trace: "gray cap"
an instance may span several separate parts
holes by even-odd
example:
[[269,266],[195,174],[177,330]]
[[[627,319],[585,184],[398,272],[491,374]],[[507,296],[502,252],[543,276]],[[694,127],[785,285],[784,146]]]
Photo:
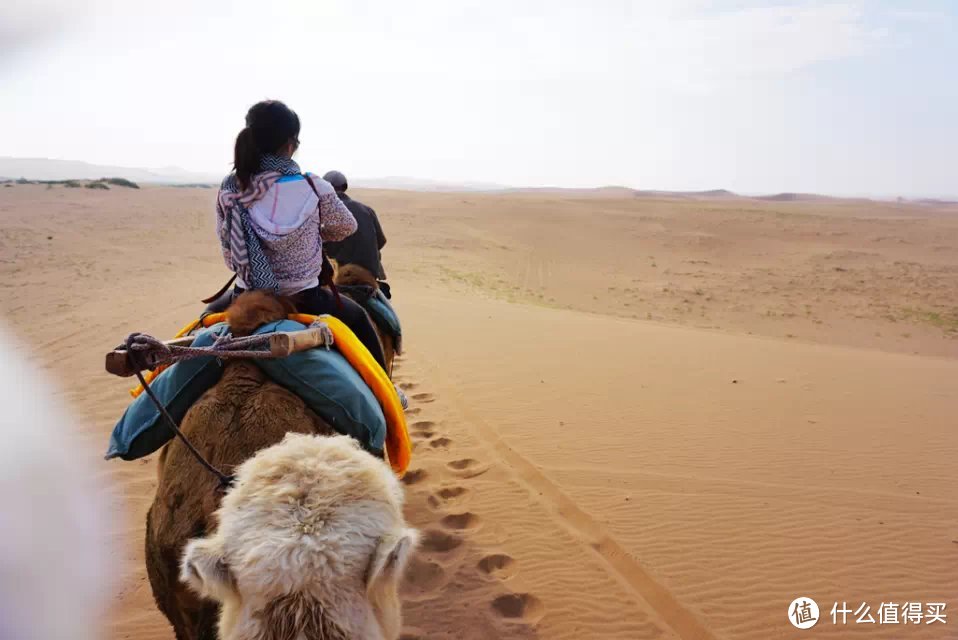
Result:
[[333,170],[326,173],[323,177],[323,179],[330,183],[336,191],[339,191],[343,192],[347,190],[348,186],[346,177],[343,173]]

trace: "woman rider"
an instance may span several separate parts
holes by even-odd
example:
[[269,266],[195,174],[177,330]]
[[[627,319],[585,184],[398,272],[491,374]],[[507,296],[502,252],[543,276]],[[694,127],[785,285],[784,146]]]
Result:
[[332,281],[332,268],[323,252],[323,242],[340,241],[357,230],[357,222],[328,182],[313,174],[303,174],[292,158],[299,145],[300,122],[298,116],[282,102],[271,100],[253,104],[246,116],[246,127],[237,135],[234,153],[234,171],[223,180],[217,199],[217,228],[226,264],[236,275],[235,295],[249,289],[269,290],[291,298],[300,312],[314,315],[329,314],[343,320],[381,366],[386,369],[383,351],[372,324],[362,307],[347,297],[341,297],[328,287]]

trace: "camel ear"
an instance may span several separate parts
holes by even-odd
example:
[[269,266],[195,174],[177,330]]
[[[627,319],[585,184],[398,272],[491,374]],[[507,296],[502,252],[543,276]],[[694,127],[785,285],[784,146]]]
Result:
[[218,601],[223,602],[236,593],[235,581],[226,561],[222,541],[219,537],[193,539],[187,544],[181,561],[180,572],[180,580],[188,585],[201,596]]
[[401,578],[411,555],[418,544],[419,534],[415,529],[402,529],[398,535],[385,537],[381,539],[373,556],[367,577],[367,591],[379,585],[399,582]]

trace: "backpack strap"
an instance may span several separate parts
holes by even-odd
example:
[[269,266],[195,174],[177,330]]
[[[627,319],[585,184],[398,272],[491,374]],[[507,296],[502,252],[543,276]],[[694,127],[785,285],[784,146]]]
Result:
[[[343,306],[338,289],[333,281],[334,269],[326,254],[325,245],[322,240],[320,231],[320,238],[322,259],[322,265],[319,277],[320,284],[324,286],[328,286],[334,295],[337,305],[341,310]],[[312,179],[308,174],[302,173],[303,178],[307,181],[317,198],[321,201],[321,197]],[[319,219],[320,230],[322,229],[322,213],[321,206],[318,202],[317,208]]]
[[207,298],[202,299],[201,302],[205,304],[209,304],[217,300],[226,294],[227,291],[237,278],[237,274],[234,273],[230,279],[227,282],[218,292]]

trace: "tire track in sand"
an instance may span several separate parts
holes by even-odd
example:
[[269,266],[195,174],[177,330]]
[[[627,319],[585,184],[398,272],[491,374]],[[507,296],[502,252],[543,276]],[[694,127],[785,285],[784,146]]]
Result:
[[[535,500],[556,505],[556,510],[548,509],[559,523],[588,545],[605,569],[623,585],[641,599],[683,640],[715,640],[716,636],[664,586],[658,583],[632,554],[606,532],[603,527],[581,508],[531,462],[507,444],[497,432],[468,406],[454,385],[444,385],[443,395],[450,395],[458,410],[466,419],[482,442],[499,456],[499,460],[507,464],[520,483],[525,485]],[[433,372],[429,379],[442,379],[435,365],[430,365]]]

